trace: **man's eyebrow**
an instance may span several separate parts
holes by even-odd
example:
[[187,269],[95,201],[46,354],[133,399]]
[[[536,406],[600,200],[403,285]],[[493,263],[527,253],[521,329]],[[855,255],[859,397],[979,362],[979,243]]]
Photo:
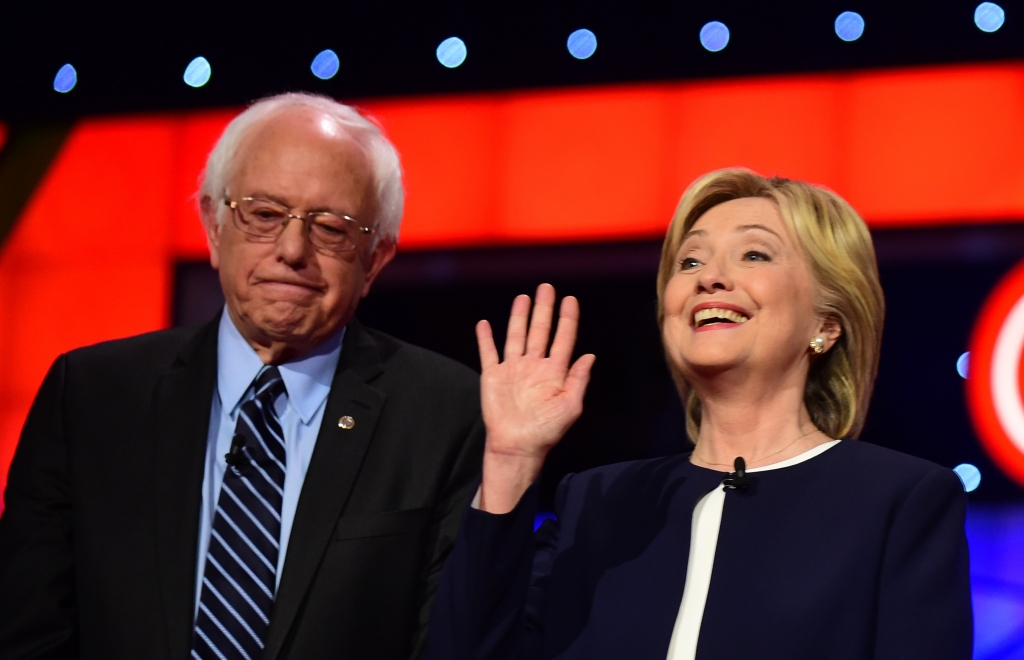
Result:
[[285,207],[290,208],[289,202],[282,197],[274,194],[256,190],[245,196],[249,198],[271,201]]
[[777,232],[768,227],[764,225],[758,224],[748,224],[737,227],[736,232],[739,233],[747,231],[756,230],[760,230],[765,231],[772,234],[781,240],[783,239]]
[[[276,195],[257,191],[247,196],[256,199],[262,199],[274,202],[284,207],[289,209],[293,208],[289,202],[280,196]],[[326,212],[341,216],[351,216],[351,214],[343,211],[325,206],[321,207],[315,207],[307,210],[307,213],[322,213]]]

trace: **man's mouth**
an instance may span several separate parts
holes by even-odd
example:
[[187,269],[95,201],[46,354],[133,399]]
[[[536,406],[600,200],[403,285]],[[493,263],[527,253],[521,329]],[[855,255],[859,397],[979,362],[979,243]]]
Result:
[[283,280],[265,279],[257,282],[257,284],[284,287],[293,287],[311,290],[314,291],[320,291],[321,287],[309,282],[299,281]]
[[694,313],[694,327],[699,328],[715,324],[742,324],[749,320],[747,316],[733,310],[713,307],[714,308],[703,308]]

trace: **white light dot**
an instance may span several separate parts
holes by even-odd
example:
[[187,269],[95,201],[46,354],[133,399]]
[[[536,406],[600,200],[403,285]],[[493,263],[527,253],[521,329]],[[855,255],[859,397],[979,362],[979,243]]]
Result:
[[210,79],[212,71],[210,64],[205,57],[200,56],[192,60],[186,68],[183,78],[185,83],[195,88],[204,86]]
[[729,42],[730,34],[729,30],[725,24],[717,21],[713,21],[704,25],[700,32],[700,40],[705,49],[712,52],[718,52],[725,48]]
[[321,80],[325,80],[333,78],[338,72],[340,68],[340,61],[336,53],[330,49],[326,49],[316,55],[311,65],[311,70],[314,75]]
[[441,42],[436,51],[436,55],[439,62],[444,66],[448,68],[455,68],[461,65],[465,60],[467,56],[467,49],[465,44],[459,37],[450,37]]
[[857,40],[863,35],[865,24],[863,17],[858,13],[850,11],[846,11],[838,15],[835,21],[835,31],[838,37],[844,41],[848,42]]
[[956,363],[956,368],[958,373],[962,378],[966,379],[968,376],[969,352],[963,352],[958,359]]
[[971,492],[977,489],[981,481],[981,474],[979,469],[973,465],[968,463],[964,463],[957,466],[953,469],[960,479],[966,492]]
[[567,41],[567,47],[571,55],[577,59],[586,59],[592,56],[596,50],[597,46],[597,42],[596,35],[591,31],[587,29],[580,29],[571,33]]
[[77,85],[77,73],[74,67],[70,64],[65,64],[58,70],[53,83],[53,89],[60,93],[66,93],[72,90]]
[[996,31],[1001,28],[1005,20],[1005,14],[1003,9],[997,4],[990,2],[983,2],[976,7],[974,15],[974,21],[978,28],[985,32],[991,33]]

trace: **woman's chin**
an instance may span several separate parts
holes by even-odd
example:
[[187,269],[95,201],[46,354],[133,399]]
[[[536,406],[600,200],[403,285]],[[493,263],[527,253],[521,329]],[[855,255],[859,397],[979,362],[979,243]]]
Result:
[[688,377],[692,375],[705,378],[712,377],[743,366],[746,362],[747,354],[734,350],[725,350],[725,346],[714,350],[703,350],[680,355],[677,363],[682,373]]

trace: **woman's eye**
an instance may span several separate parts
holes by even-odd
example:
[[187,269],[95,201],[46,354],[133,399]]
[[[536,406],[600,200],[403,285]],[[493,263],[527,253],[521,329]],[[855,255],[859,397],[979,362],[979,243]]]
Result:
[[757,251],[749,251],[744,255],[743,260],[746,261],[756,261],[754,262],[763,261],[767,262],[771,260],[769,256],[763,252]]
[[685,258],[680,261],[680,270],[689,270],[696,267],[700,265],[700,262],[693,258]]

